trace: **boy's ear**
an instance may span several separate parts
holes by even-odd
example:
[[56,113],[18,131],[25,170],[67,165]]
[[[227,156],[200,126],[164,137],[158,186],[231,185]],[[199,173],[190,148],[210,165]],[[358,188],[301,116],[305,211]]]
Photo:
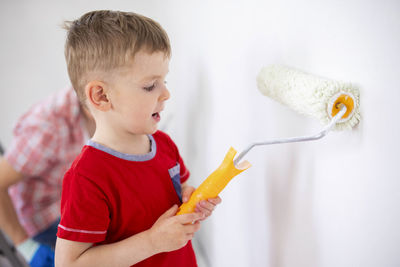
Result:
[[111,107],[111,102],[107,93],[108,92],[106,84],[104,82],[96,81],[91,81],[85,85],[85,92],[88,103],[94,107],[95,108],[101,111],[106,111],[110,109]]

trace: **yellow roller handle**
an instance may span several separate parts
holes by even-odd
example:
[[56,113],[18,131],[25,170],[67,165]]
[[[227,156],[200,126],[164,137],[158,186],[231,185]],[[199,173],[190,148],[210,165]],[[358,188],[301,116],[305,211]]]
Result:
[[233,162],[234,157],[237,152],[234,148],[230,147],[230,148],[220,166],[212,173],[203,182],[193,193],[190,198],[188,202],[184,203],[181,205],[177,214],[178,215],[189,213],[193,213],[195,209],[197,203],[203,200],[206,200],[210,198],[214,198],[218,196],[220,192],[224,189],[231,179],[251,166],[251,164],[247,161],[241,162],[236,168]]

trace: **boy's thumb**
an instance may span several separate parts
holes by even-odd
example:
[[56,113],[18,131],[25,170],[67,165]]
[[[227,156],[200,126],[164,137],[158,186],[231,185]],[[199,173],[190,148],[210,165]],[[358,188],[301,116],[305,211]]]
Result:
[[163,215],[161,216],[166,218],[174,216],[177,213],[178,209],[178,205],[176,204],[174,205],[163,214]]
[[195,190],[195,188],[191,186],[186,186],[182,193],[182,202],[185,203],[188,201]]

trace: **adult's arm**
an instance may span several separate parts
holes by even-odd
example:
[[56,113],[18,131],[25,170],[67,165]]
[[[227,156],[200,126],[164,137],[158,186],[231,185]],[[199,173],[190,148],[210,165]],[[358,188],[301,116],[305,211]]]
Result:
[[12,185],[22,180],[23,179],[23,175],[15,170],[7,161],[3,156],[0,159],[0,229],[7,234],[9,238],[13,241],[13,243],[18,245],[28,238],[28,236],[26,232],[20,223],[17,216],[15,209],[8,193],[8,188]]

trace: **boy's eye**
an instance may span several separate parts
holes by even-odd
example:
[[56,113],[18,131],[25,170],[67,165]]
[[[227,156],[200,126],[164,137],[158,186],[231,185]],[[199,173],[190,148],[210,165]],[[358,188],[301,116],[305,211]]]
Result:
[[155,83],[152,85],[147,87],[143,87],[144,90],[148,91],[152,91],[154,89],[155,85]]
[[[143,89],[147,91],[151,91],[157,86],[157,82],[154,82],[151,86],[143,87]],[[166,86],[167,82],[167,81],[163,81],[163,82]]]

